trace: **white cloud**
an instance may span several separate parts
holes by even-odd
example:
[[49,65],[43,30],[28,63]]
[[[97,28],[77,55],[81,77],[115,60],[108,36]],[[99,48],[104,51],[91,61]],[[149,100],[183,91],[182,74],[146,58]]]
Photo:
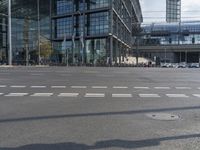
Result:
[[182,20],[200,20],[200,9],[199,11],[200,5],[200,1],[198,0],[191,0],[193,1],[187,0],[182,0]]
[[198,0],[191,0],[193,1],[189,0],[182,0],[182,10],[184,11],[195,10],[199,10],[200,5],[200,1]]

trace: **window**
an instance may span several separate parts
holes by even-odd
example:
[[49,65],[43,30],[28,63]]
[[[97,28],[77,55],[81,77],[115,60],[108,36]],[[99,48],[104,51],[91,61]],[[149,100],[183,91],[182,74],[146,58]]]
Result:
[[72,36],[72,18],[70,17],[68,18],[63,18],[55,20],[56,24],[56,37],[59,38],[64,38],[65,34],[67,36]]
[[88,28],[87,34],[90,35],[96,35],[109,33],[108,32],[109,29],[108,12],[99,12],[101,13],[97,13],[89,14],[87,17],[87,30]]

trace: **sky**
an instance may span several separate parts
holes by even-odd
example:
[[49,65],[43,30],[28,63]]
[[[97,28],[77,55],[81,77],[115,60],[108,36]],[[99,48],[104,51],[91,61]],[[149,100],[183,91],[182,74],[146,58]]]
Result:
[[[140,0],[141,6],[143,12],[144,22],[163,22],[165,21],[166,13],[166,0]],[[191,20],[199,20],[200,22],[200,0],[182,0],[182,8],[181,6],[182,12],[182,21]]]

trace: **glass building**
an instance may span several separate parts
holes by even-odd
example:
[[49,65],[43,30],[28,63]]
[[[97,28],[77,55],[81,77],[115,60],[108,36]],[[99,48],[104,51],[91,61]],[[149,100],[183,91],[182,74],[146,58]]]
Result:
[[154,57],[158,57],[162,63],[163,62],[179,63],[181,62],[196,63],[200,61],[200,21],[188,21],[190,22],[172,23],[161,23],[143,24],[142,27],[142,32],[139,34],[138,39],[139,37],[139,41],[138,44],[135,40],[134,49],[136,50],[137,45],[139,45],[140,54],[145,57],[154,60]]
[[181,0],[166,0],[166,20],[168,23],[175,22],[180,22],[181,18]]
[[[11,0],[11,14],[12,14],[11,18],[12,22],[11,21],[12,29],[11,35],[12,43],[12,60],[13,64],[38,64],[39,60],[43,59],[47,61],[51,54],[51,19],[50,15],[51,11],[50,1],[48,0],[36,1],[38,0]],[[0,61],[5,64],[8,60],[8,48],[10,43],[7,41],[8,35],[8,7],[8,0],[1,0],[2,5],[0,5],[0,19],[3,19],[3,24],[0,25],[0,33],[4,28],[6,36],[1,34],[0,41],[0,45],[4,44],[0,48],[1,52],[4,54],[2,58],[0,56]],[[6,41],[8,42],[2,42],[2,40]]]
[[[62,64],[79,65],[109,65],[120,64],[126,56],[131,54],[132,38],[140,29],[140,24],[142,21],[142,15],[139,0],[25,0],[12,0],[12,47],[13,64],[47,64],[58,65]],[[7,42],[8,34],[8,19],[7,15],[8,8],[7,6],[8,0],[0,0],[0,61],[3,63],[8,60],[8,50],[9,42]]]

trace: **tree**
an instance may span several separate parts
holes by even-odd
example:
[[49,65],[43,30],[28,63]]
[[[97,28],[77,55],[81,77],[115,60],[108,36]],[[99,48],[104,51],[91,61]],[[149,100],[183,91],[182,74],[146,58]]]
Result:
[[45,59],[47,59],[52,55],[53,51],[51,43],[52,42],[46,41],[42,43],[41,42],[40,49],[41,49],[40,56]]

